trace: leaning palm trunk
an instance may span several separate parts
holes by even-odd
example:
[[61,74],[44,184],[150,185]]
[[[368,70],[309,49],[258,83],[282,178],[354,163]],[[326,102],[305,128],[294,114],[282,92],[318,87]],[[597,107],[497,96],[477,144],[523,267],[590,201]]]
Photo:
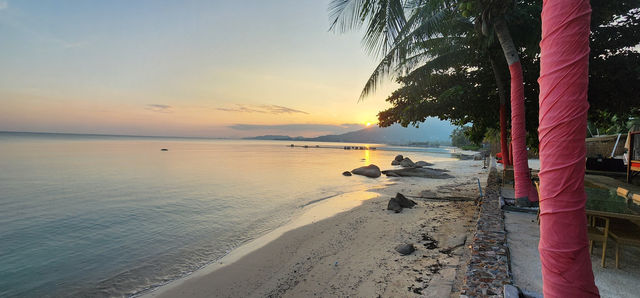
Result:
[[585,211],[586,195],[584,188],[585,160],[585,135],[589,105],[587,101],[590,21],[591,10],[589,0],[545,0],[543,4],[542,21],[541,60],[540,64],[539,131],[541,170],[539,174],[540,180],[540,238],[539,249],[542,267],[544,297],[595,297],[599,296],[594,280],[588,248],[587,223]]
[[506,103],[504,83],[504,79],[501,72],[500,72],[493,56],[490,54],[490,60],[492,68],[495,78],[498,89],[499,100],[500,134],[500,140],[503,166],[511,165],[510,164],[509,154],[508,150],[506,125]]
[[529,198],[529,195],[532,189],[530,180],[525,139],[526,137],[524,100],[524,87],[521,63],[520,64],[518,53],[511,37],[509,30],[503,17],[498,17],[494,23],[495,32],[499,40],[509,67],[511,78],[511,129],[513,157],[515,197],[518,201]]

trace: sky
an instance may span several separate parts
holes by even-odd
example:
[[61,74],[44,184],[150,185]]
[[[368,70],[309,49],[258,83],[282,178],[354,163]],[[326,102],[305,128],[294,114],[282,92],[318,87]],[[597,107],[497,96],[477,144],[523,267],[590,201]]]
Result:
[[342,34],[329,32],[328,0],[164,1],[0,0],[0,131],[22,131],[213,137],[242,137],[271,134],[311,137],[352,131],[377,122],[377,113],[390,106],[384,100],[397,85],[391,81],[363,101],[358,101],[359,93],[377,62],[362,49],[359,31]]

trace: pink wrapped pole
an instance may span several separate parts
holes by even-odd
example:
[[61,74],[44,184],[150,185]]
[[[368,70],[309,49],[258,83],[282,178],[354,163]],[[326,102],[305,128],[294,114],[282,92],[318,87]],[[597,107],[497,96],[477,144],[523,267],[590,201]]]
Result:
[[528,159],[526,147],[525,107],[524,106],[524,87],[521,63],[518,61],[509,66],[511,77],[511,127],[513,158],[514,180],[515,194],[516,198],[525,198],[534,199],[529,196],[532,189],[529,174]]
[[520,63],[517,49],[514,44],[504,18],[500,17],[494,21],[494,26],[496,34],[499,40],[509,67],[511,78],[510,82],[511,98],[511,129],[512,141],[511,139],[513,157],[511,160],[514,170],[514,178],[515,196],[518,201],[529,199],[534,201],[538,199],[533,189],[529,175],[528,161],[527,157],[526,146],[525,111],[524,102],[524,87],[521,63]]
[[585,157],[585,139],[588,105],[587,101],[590,21],[591,10],[588,0],[543,0],[541,51],[539,131],[541,170],[539,174],[541,195],[540,202],[540,235],[539,250],[542,264],[543,286],[544,297],[598,297],[599,293],[595,283],[588,249],[587,226],[585,210],[586,196],[584,189]]

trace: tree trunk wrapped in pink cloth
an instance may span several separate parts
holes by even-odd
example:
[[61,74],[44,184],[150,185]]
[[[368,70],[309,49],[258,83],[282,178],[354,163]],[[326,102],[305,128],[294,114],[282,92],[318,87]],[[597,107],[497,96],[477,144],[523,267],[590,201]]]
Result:
[[543,4],[541,49],[539,133],[541,170],[539,174],[540,180],[540,238],[539,249],[542,266],[544,297],[599,297],[598,289],[595,285],[588,248],[587,227],[585,210],[586,196],[584,188],[585,154],[585,135],[589,105],[587,101],[590,21],[591,10],[589,0],[545,0]]

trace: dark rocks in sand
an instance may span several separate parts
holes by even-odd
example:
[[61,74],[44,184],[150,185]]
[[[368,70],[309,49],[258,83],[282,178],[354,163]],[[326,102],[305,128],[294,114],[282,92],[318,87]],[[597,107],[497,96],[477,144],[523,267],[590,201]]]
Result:
[[342,175],[347,176],[352,176],[351,172],[347,171],[346,171],[342,173]]
[[399,162],[403,160],[404,159],[403,155],[398,155],[393,159],[398,162]]
[[415,248],[413,244],[402,244],[395,247],[395,250],[402,255],[408,255],[414,252],[415,250]]
[[403,195],[401,193],[397,193],[396,197],[392,199],[394,199],[397,200],[400,206],[404,208],[411,208],[417,204],[416,202],[411,200],[407,198]]
[[434,164],[427,162],[423,161],[414,162],[416,163],[414,164],[418,167],[424,167],[431,166]]
[[447,170],[430,168],[403,168],[405,169],[386,170],[381,172],[384,174],[391,177],[419,177],[437,179],[442,179],[453,178],[453,176],[446,174]]
[[397,193],[396,197],[390,199],[388,203],[387,210],[392,210],[396,213],[400,213],[401,212],[403,208],[411,208],[417,204],[416,202],[406,198],[405,196],[399,193]]
[[400,162],[400,166],[404,167],[405,168],[411,168],[416,167],[416,165],[410,158],[406,157]]
[[361,175],[372,178],[377,178],[381,176],[381,172],[378,166],[374,165],[375,164],[370,164],[370,165],[358,168],[355,169],[351,171],[352,174]]
[[392,197],[388,203],[387,210],[391,210],[395,212],[396,213],[400,213],[402,210],[403,209],[401,205],[400,207],[399,201]]
[[161,151],[168,151],[168,149],[166,148],[162,148]]

